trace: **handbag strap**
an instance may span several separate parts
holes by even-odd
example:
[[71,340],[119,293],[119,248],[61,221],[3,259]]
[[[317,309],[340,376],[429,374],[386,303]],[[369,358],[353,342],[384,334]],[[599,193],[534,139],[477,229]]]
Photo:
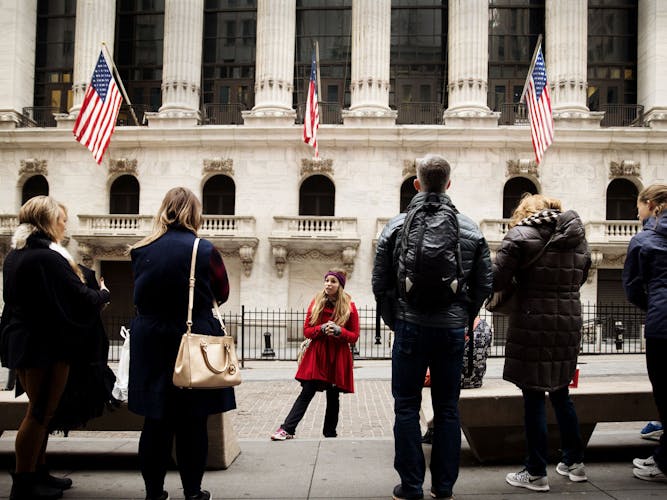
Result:
[[[195,271],[197,251],[200,240],[200,238],[194,239],[191,261],[189,281],[188,313],[187,320],[187,329],[186,334],[190,335],[192,326],[192,317],[195,283]],[[215,299],[214,297],[212,303],[216,316],[220,323],[224,334],[226,335],[226,329]]]
[[555,236],[555,230],[554,232],[549,239],[536,255],[529,261],[524,265],[519,268],[524,269],[526,269],[530,267],[543,255],[547,248],[553,240]]

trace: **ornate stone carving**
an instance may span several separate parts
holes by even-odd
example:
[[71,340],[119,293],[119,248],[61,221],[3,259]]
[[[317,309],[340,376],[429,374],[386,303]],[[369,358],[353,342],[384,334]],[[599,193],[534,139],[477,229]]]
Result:
[[301,177],[312,174],[326,174],[333,175],[333,159],[315,158],[302,158],[301,163],[301,168],[300,173]]
[[348,274],[351,275],[354,269],[355,260],[357,253],[356,248],[351,247],[347,247],[342,250],[342,257],[343,265]]
[[241,263],[243,267],[245,276],[249,277],[251,273],[254,261],[255,247],[248,245],[242,245],[239,249],[239,255]]
[[272,248],[272,252],[274,259],[275,264],[277,271],[278,277],[281,278],[283,277],[285,265],[287,261],[287,248],[283,246],[275,246]]
[[413,160],[403,160],[403,164],[402,177],[405,178],[413,176],[416,176],[416,160],[412,159]]
[[602,263],[604,259],[604,255],[602,251],[596,249],[591,251],[591,267],[590,267],[587,279],[587,283],[591,283],[594,281],[597,270]]
[[338,251],[329,252],[325,252],[321,250],[315,249],[311,249],[309,250],[300,252],[296,250],[290,250],[288,253],[288,260],[295,262],[302,262],[312,260],[326,260],[331,259],[339,255]]
[[639,161],[631,160],[623,160],[619,162],[610,161],[609,170],[609,178],[612,179],[617,177],[626,176],[641,177],[640,163]]
[[222,174],[230,176],[234,176],[233,163],[233,158],[212,158],[210,159],[203,159],[203,173],[211,173]]
[[44,176],[48,176],[47,161],[48,160],[44,159],[28,158],[20,161],[19,175],[32,174],[39,174]]
[[522,175],[531,175],[535,177],[539,177],[539,172],[537,162],[533,159],[511,159],[507,161],[507,176]]
[[125,174],[137,175],[137,159],[119,158],[111,158],[109,161],[109,167],[108,171],[111,175],[120,173]]
[[78,253],[84,265],[88,267],[92,267],[95,260],[125,260],[129,259],[129,249],[128,245],[118,245],[111,247],[105,247],[83,243],[79,243],[78,248]]

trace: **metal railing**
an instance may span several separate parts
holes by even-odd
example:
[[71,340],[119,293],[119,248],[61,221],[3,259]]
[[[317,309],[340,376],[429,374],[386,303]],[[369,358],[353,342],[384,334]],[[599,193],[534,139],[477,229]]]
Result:
[[[136,126],[128,105],[123,100],[116,123],[117,126]],[[157,107],[143,104],[133,104],[132,107],[136,115],[139,126],[147,126],[147,121],[144,115],[148,112],[156,112],[158,111]]]
[[605,114],[600,124],[601,127],[629,127],[627,126],[639,127],[644,126],[644,117],[643,119],[644,106],[640,105],[604,104],[604,105],[600,106],[600,111],[604,111]]
[[243,125],[242,111],[246,110],[247,108],[244,104],[238,103],[227,104],[211,103],[203,105],[203,124],[208,125]]
[[434,102],[404,102],[397,105],[397,115],[396,124],[441,125],[443,122],[443,107],[440,103]]
[[[318,102],[319,118],[319,124],[329,124],[338,125],[343,124],[341,105],[337,102],[329,102],[322,101]],[[296,124],[303,124],[306,105],[304,103],[297,106]]]
[[[303,338],[303,328],[306,314],[305,310],[250,310],[242,306],[240,312],[229,311],[223,314],[228,333],[236,338],[237,352],[241,362],[253,360],[296,360],[297,352]],[[635,354],[646,351],[643,336],[645,314],[630,304],[610,305],[582,304],[583,323],[580,352],[584,354]],[[376,316],[376,309],[372,307],[360,307],[358,311],[360,324],[360,339],[351,348],[356,359],[390,359],[393,333]],[[479,315],[493,326],[492,357],[502,357],[507,339],[508,317],[492,314],[483,309]],[[122,340],[119,333],[121,326],[130,326],[131,317],[102,317],[111,342],[109,360],[118,361]]]
[[59,113],[60,109],[56,107],[44,106],[36,106],[34,107],[24,107],[22,113],[24,118],[19,125],[23,127],[40,127],[44,128],[49,127],[56,127],[57,124],[53,113]]
[[521,103],[508,103],[500,105],[500,112],[501,112],[498,124],[501,125],[528,125],[529,123],[526,105]]

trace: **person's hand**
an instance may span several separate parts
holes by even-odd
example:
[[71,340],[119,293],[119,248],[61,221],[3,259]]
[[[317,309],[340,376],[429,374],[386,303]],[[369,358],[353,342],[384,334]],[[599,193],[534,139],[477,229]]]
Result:
[[99,283],[100,285],[100,290],[105,290],[109,292],[109,289],[106,287],[105,282],[103,277],[100,277]]

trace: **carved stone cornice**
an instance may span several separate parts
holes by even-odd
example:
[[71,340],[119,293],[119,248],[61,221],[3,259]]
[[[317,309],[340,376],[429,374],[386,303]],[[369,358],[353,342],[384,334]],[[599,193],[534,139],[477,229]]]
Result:
[[206,174],[208,173],[219,174],[223,174],[229,176],[234,176],[233,162],[233,158],[211,158],[209,159],[204,159],[202,173]]
[[403,160],[403,162],[402,177],[405,178],[413,176],[416,176],[416,160],[412,159],[413,160]]
[[279,239],[275,239],[271,243],[275,266],[279,277],[283,277],[285,266],[288,262],[301,262],[317,260],[340,260],[350,276],[353,271],[358,248],[360,242],[356,240],[336,241],[334,240],[327,242],[325,246],[310,243],[305,245],[301,245]]
[[609,168],[609,179],[613,179],[613,178],[630,176],[635,177],[641,177],[640,161],[632,160],[623,160],[619,162],[611,161]]
[[79,242],[78,249],[79,256],[84,265],[88,267],[92,267],[95,260],[123,260],[129,260],[129,252],[128,245],[117,245],[108,247]]
[[109,161],[109,165],[108,172],[110,175],[119,174],[124,174],[137,175],[137,159],[119,158],[111,158]]
[[508,177],[518,175],[531,175],[535,177],[539,177],[539,171],[537,162],[533,159],[511,159],[507,161],[507,165],[506,174]]
[[287,262],[287,247],[278,245],[272,247],[272,252],[277,272],[279,278],[282,278],[284,274],[284,269]]
[[333,159],[315,158],[301,158],[301,165],[300,176],[303,177],[307,175],[316,174],[326,174],[333,175]]
[[47,160],[45,159],[28,158],[20,161],[20,165],[19,174],[20,176],[30,174],[30,175],[37,174],[47,176],[48,174],[47,164]]

